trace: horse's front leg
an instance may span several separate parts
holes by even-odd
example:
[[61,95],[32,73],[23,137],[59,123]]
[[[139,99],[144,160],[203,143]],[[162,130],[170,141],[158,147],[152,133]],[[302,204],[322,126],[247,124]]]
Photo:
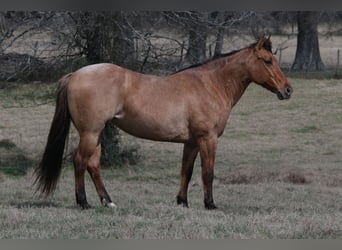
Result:
[[214,176],[214,167],[215,157],[217,145],[217,135],[208,135],[198,139],[198,143],[201,160],[202,172],[202,178],[204,194],[204,202],[205,208],[210,209],[215,209],[218,207],[214,203],[212,189],[213,180]]
[[198,153],[198,149],[197,145],[193,144],[184,144],[182,163],[181,176],[180,188],[177,197],[177,204],[181,204],[185,207],[188,207],[188,201],[187,197],[188,187],[189,182],[190,182],[193,171],[194,163]]

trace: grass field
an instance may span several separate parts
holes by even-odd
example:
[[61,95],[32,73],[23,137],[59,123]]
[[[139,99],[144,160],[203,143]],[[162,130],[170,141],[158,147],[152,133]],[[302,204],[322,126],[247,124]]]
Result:
[[[10,175],[0,172],[0,238],[110,238],[139,239],[143,238],[174,239],[205,239],[228,238],[241,239],[268,238],[342,238],[342,145],[341,141],[342,127],[342,83],[338,80],[307,80],[291,78],[295,93],[289,101],[278,101],[275,95],[253,84],[248,89],[231,114],[226,130],[219,142],[215,168],[214,197],[219,209],[214,211],[204,210],[199,161],[196,162],[193,178],[190,185],[188,209],[176,205],[175,199],[178,189],[182,145],[141,140],[123,134],[123,142],[138,144],[142,159],[139,165],[107,169],[103,173],[107,189],[118,206],[115,210],[101,206],[92,183],[87,175],[86,186],[89,201],[93,208],[84,211],[75,205],[73,171],[71,164],[64,167],[56,194],[45,200],[34,195],[32,168],[24,175]],[[54,86],[30,84],[0,90],[0,150],[1,168],[10,171],[19,159],[27,159],[33,166],[42,153],[54,109],[53,94]],[[71,150],[77,142],[77,137],[73,131]]]

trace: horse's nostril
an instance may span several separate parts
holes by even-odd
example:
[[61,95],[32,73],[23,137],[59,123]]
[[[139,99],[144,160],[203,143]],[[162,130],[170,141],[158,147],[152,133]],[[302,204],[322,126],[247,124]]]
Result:
[[291,95],[292,91],[293,90],[289,87],[287,87],[285,88],[285,92],[287,95]]

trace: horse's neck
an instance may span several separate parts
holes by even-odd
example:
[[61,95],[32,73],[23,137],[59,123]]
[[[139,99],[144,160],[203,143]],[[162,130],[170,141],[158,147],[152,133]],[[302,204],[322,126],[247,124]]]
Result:
[[226,90],[228,88],[230,89],[228,93],[228,94],[232,95],[230,97],[232,100],[232,108],[238,102],[249,85],[250,82],[248,81],[244,82],[238,81],[233,80],[235,81],[229,82],[232,83],[227,85],[229,86],[226,86]]
[[249,86],[250,82],[249,76],[247,68],[243,66],[244,65],[238,61],[241,60],[246,60],[243,55],[239,56],[234,56],[234,58],[229,58],[225,61],[225,65],[221,68],[220,73],[220,82],[224,87],[227,97],[231,101],[231,105],[234,106],[238,102],[248,86]]

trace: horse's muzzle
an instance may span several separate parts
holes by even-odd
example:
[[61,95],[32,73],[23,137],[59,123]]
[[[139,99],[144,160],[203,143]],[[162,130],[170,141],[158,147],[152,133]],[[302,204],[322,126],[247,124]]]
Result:
[[288,99],[290,98],[292,93],[293,93],[293,91],[292,87],[285,87],[284,91],[279,91],[278,90],[277,95],[279,99],[280,100]]

